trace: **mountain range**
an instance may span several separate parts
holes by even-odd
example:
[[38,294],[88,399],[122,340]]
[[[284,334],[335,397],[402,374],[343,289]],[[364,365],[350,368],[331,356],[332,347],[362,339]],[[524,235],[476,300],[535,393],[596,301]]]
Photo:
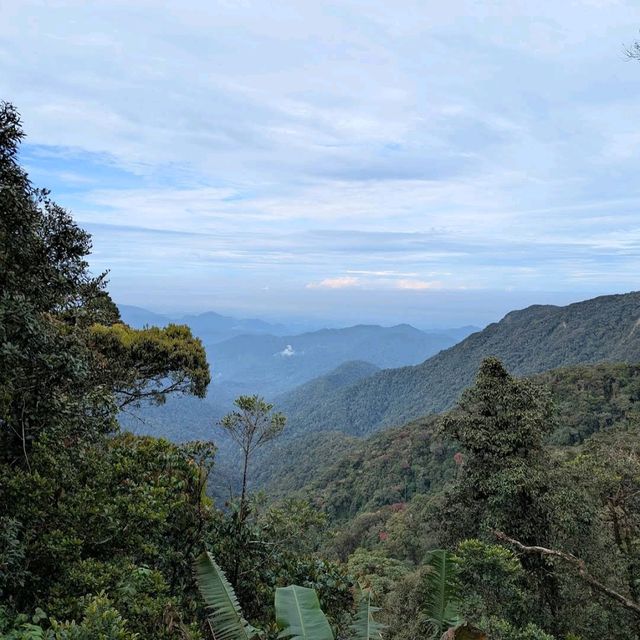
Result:
[[374,325],[358,325],[339,329],[327,329],[295,335],[279,336],[265,334],[242,335],[214,344],[205,343],[214,374],[212,390],[214,394],[217,385],[231,384],[244,387],[247,393],[254,392],[269,396],[274,396],[326,373],[346,362],[357,360],[366,361],[379,368],[389,368],[418,363],[441,350],[455,344],[455,339],[445,332],[427,333],[408,325],[385,327]]
[[[537,305],[508,313],[503,319],[428,357],[420,355],[419,349],[438,351],[439,341],[449,344],[455,339],[445,333],[427,334],[407,325],[387,328],[363,325],[339,330],[326,330],[297,335],[276,336],[269,334],[238,336],[207,346],[216,379],[205,402],[190,398],[171,398],[165,407],[142,409],[143,423],[125,418],[126,425],[134,430],[168,436],[175,440],[214,439],[220,448],[220,460],[226,459],[214,481],[221,487],[233,482],[233,447],[215,423],[230,407],[232,399],[240,393],[262,393],[289,417],[283,438],[261,452],[253,465],[254,486],[266,486],[275,491],[297,490],[310,480],[343,474],[345,470],[332,464],[369,446],[362,437],[397,426],[373,441],[380,450],[388,449],[389,460],[408,455],[417,446],[430,448],[431,415],[450,409],[464,389],[472,383],[481,360],[490,355],[499,357],[514,375],[543,374],[560,402],[566,403],[564,430],[555,436],[564,442],[579,441],[611,420],[617,421],[626,409],[618,407],[618,413],[609,417],[605,410],[594,427],[592,406],[576,409],[574,388],[590,379],[601,396],[614,373],[592,374],[590,369],[578,369],[594,363],[640,363],[640,292],[617,295],[604,296],[565,306]],[[439,457],[430,468],[420,471],[421,480],[409,479],[403,492],[409,491],[415,482],[422,492],[427,483],[436,482],[446,470]],[[420,364],[392,368],[387,364],[405,358],[410,362],[422,357]],[[356,502],[361,506],[374,500],[368,493]],[[574,368],[553,373],[542,373],[570,366]],[[582,402],[588,404],[590,396],[584,393]],[[343,495],[332,486],[331,495]]]
[[366,325],[293,333],[284,324],[272,324],[259,319],[240,319],[211,312],[194,315],[185,315],[173,318],[138,307],[121,305],[120,311],[123,321],[134,327],[152,325],[163,326],[171,322],[189,325],[194,334],[203,341],[212,370],[212,384],[210,388],[210,400],[218,405],[227,405],[236,395],[256,393],[272,397],[294,388],[349,361],[359,360],[369,362],[379,368],[391,368],[418,363],[441,350],[450,346],[478,329],[473,326],[439,330],[423,331],[407,324],[385,327],[377,325]]
[[324,394],[322,398],[312,402],[283,398],[281,402],[289,407],[289,435],[327,429],[362,436],[382,428],[400,424],[450,408],[463,389],[471,384],[481,360],[490,355],[500,358],[511,372],[518,375],[532,374],[563,366],[583,363],[640,361],[640,292],[604,296],[565,306],[537,305],[508,313],[501,321],[490,325],[417,365],[384,370],[346,386]]
[[274,324],[258,319],[241,319],[216,313],[211,311],[199,314],[190,314],[173,317],[148,310],[140,307],[128,305],[119,305],[119,309],[122,320],[134,328],[141,328],[145,326],[165,326],[170,323],[186,324],[191,328],[193,333],[202,339],[203,343],[213,343],[222,341],[238,335],[268,333],[277,335],[287,333],[290,329],[281,324]]

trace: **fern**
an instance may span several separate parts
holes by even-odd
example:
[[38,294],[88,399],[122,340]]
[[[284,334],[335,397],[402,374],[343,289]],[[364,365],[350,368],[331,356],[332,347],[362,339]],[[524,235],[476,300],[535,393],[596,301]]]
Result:
[[371,592],[368,588],[360,591],[359,596],[358,609],[353,622],[350,627],[353,632],[352,640],[380,640],[382,636],[381,632],[384,626],[374,620],[373,614],[380,609],[371,605]]

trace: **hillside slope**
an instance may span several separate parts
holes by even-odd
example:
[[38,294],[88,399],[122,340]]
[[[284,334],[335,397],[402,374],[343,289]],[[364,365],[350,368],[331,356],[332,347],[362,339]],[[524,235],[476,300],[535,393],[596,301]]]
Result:
[[286,393],[273,398],[273,403],[283,412],[287,415],[289,420],[298,418],[310,408],[323,401],[328,394],[339,390],[371,376],[380,371],[379,367],[371,363],[363,361],[348,361],[326,374],[313,379]]
[[[296,459],[296,464],[273,470],[271,477],[267,479],[267,469],[262,470],[262,480],[269,482],[269,492],[278,496],[298,489],[324,508],[333,519],[350,518],[360,512],[399,502],[406,502],[417,493],[426,493],[439,487],[455,473],[454,448],[436,435],[439,416],[434,415],[360,439],[333,432],[316,433],[284,444],[279,453],[281,459]],[[561,368],[533,376],[532,380],[550,391],[554,406],[555,429],[550,439],[551,444],[570,451],[594,434],[614,429],[637,429],[640,424],[640,365],[614,364],[605,363]]]
[[385,370],[341,390],[329,394],[319,402],[301,412],[291,405],[290,432],[300,433],[322,430],[337,430],[353,435],[365,435],[385,426],[404,423],[428,414],[443,411],[451,406],[464,388],[470,384],[482,359],[490,355],[498,356],[514,374],[525,375],[574,364],[604,362],[640,362],[640,291],[626,294],[599,297],[563,307],[538,305],[509,313],[500,322],[492,324],[452,347],[435,355],[419,365]]

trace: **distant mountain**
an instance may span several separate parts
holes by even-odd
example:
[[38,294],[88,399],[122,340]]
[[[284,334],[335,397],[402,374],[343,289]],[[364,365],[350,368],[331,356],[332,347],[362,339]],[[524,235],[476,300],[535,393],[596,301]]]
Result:
[[128,305],[118,305],[121,317],[123,322],[135,328],[141,328],[145,326],[156,326],[163,327],[173,321],[167,316],[156,313],[140,307]]
[[178,322],[188,325],[194,334],[202,339],[205,344],[221,342],[235,336],[250,334],[272,334],[279,335],[287,332],[287,328],[280,324],[272,324],[259,319],[240,319],[211,312],[208,312],[196,315],[186,315],[180,318]]
[[247,389],[272,397],[326,373],[347,361],[360,360],[368,362],[378,367],[393,367],[420,362],[431,355],[454,344],[454,339],[445,332],[427,333],[405,324],[392,327],[383,327],[376,325],[360,325],[339,329],[327,329],[295,335],[282,336],[268,335],[241,335],[216,344],[207,344],[207,351],[214,370],[213,393],[217,384],[240,383]]
[[212,312],[185,315],[174,317],[156,313],[140,307],[128,305],[119,305],[120,314],[124,322],[136,328],[140,328],[146,325],[151,326],[164,326],[171,322],[188,325],[196,336],[202,339],[204,343],[216,343],[238,335],[251,334],[263,334],[268,333],[276,335],[287,333],[288,329],[285,325],[269,323],[259,319],[241,319]]
[[435,355],[419,365],[385,370],[342,389],[330,393],[312,406],[305,405],[304,413],[297,411],[294,400],[290,402],[290,411],[295,418],[290,421],[290,432],[304,433],[321,430],[338,430],[353,435],[365,435],[383,427],[401,424],[428,414],[442,411],[450,407],[463,389],[471,384],[481,360],[491,354],[503,360],[509,370],[518,375],[537,373],[557,367],[581,363],[640,361],[640,292],[618,295],[604,296],[562,307],[537,305],[507,314],[500,322],[492,324],[452,347]]

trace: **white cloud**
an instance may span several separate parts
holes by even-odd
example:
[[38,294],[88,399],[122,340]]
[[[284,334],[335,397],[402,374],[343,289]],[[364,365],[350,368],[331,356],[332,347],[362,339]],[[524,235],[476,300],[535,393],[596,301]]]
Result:
[[356,287],[360,285],[360,279],[352,276],[341,276],[343,277],[330,278],[324,279],[316,283],[310,283],[306,285],[306,288],[311,289],[343,289]]
[[279,355],[283,357],[291,357],[295,355],[296,355],[296,351],[293,349],[292,345],[286,345],[286,346],[282,351],[275,355]]

